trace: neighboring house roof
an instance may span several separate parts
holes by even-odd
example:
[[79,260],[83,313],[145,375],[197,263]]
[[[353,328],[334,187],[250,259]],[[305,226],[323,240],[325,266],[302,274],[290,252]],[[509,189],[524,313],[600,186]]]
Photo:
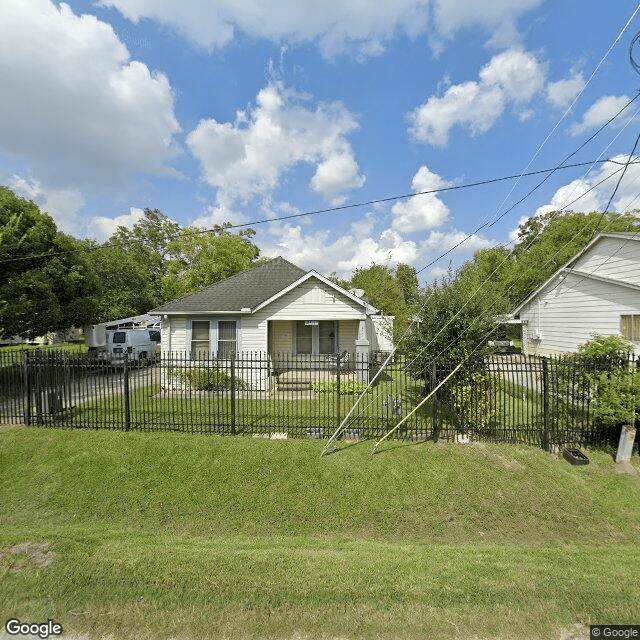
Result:
[[264,307],[313,276],[364,307],[368,306],[365,301],[350,293],[314,271],[306,271],[281,257],[276,257],[268,262],[215,283],[200,291],[166,303],[150,312],[156,314],[178,314],[205,313],[228,314],[252,313]]
[[560,275],[565,274],[573,273],[582,277],[627,287],[637,289],[637,285],[620,280],[599,276],[594,273],[589,273],[575,270],[572,266],[596,244],[604,238],[611,238],[620,239],[626,241],[640,241],[640,236],[636,233],[612,232],[610,233],[602,233],[597,236],[563,266],[559,269],[535,291],[511,312],[510,316],[516,316],[552,282]]

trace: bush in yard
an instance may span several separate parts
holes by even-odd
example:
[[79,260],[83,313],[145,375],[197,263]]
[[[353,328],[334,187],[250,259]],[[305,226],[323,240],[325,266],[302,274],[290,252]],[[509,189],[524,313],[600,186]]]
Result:
[[566,404],[567,410],[558,412],[562,422],[569,426],[573,422],[585,420],[585,411],[570,411],[567,407],[575,405],[575,399],[592,409],[594,419],[598,424],[606,429],[616,428],[624,424],[633,424],[636,410],[640,402],[640,376],[630,366],[629,356],[633,350],[633,345],[619,336],[596,336],[578,348],[578,355],[567,355],[559,361],[555,375],[550,375],[552,401],[561,407]]
[[[341,381],[340,388],[340,395],[351,395],[360,394],[367,390],[368,386],[367,384],[354,380],[349,380],[345,381]],[[336,379],[329,381],[320,381],[313,383],[312,387],[314,392],[319,393],[337,393],[338,388]]]
[[605,427],[616,427],[626,424],[633,425],[636,411],[640,398],[640,378],[634,369],[629,369],[629,356],[633,350],[633,344],[616,335],[597,336],[579,348],[579,354],[587,358],[591,365],[584,374],[589,383],[592,397],[592,406],[599,421]]
[[[225,371],[218,368],[208,367],[197,368],[181,370],[177,374],[181,381],[190,384],[193,389],[204,391],[209,391],[231,389],[231,375]],[[244,388],[247,384],[242,380],[236,378],[235,384],[236,388]]]
[[495,383],[492,375],[482,368],[462,372],[458,376],[454,376],[445,386],[450,397],[455,420],[459,430],[463,432],[474,431],[478,433],[486,432],[491,426],[494,421],[494,413],[492,400],[495,396]]

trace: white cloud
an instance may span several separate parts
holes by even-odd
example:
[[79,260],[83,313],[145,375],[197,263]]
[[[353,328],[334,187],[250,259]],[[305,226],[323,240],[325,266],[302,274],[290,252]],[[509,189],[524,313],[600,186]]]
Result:
[[377,237],[371,233],[366,236],[355,234],[342,234],[338,236],[329,230],[308,231],[301,225],[296,225],[286,222],[275,222],[269,225],[267,237],[261,236],[259,243],[262,255],[274,257],[280,255],[304,268],[315,269],[321,273],[330,273],[335,272],[341,277],[349,277],[354,269],[369,266],[373,263],[394,265],[400,262],[413,264],[420,258],[416,243],[403,239],[401,235],[392,229],[383,230]]
[[409,115],[411,135],[418,141],[441,147],[446,147],[451,129],[458,125],[467,127],[473,136],[487,132],[496,122],[507,106],[512,105],[519,108],[531,101],[534,96],[543,89],[546,72],[545,66],[533,54],[517,49],[511,49],[493,57],[489,63],[480,70],[479,81],[470,81],[449,87],[442,96],[432,96]]
[[111,26],[90,15],[76,16],[66,3],[57,6],[48,0],[22,0],[0,4],[0,105],[2,124],[0,128],[0,151],[30,160],[35,174],[49,183],[60,185],[83,182],[96,186],[112,186],[131,172],[163,172],[177,151],[173,137],[180,129],[173,111],[173,95],[166,75],[150,71],[143,63],[130,60],[126,47],[118,40]]
[[574,71],[570,77],[554,82],[548,83],[546,90],[547,100],[553,107],[565,109],[569,106],[582,90],[585,86],[585,82],[584,78],[580,72]]
[[226,46],[233,39],[236,29],[253,37],[263,37],[278,43],[284,41],[293,43],[316,42],[325,56],[330,57],[351,48],[358,56],[379,55],[385,41],[401,30],[413,37],[424,31],[428,23],[428,0],[397,0],[393,3],[328,0],[321,0],[311,3],[303,3],[290,0],[191,0],[187,3],[176,0],[102,0],[101,5],[115,7],[126,17],[135,22],[148,17],[171,27],[196,45],[208,50]]
[[431,256],[436,257],[446,251],[450,251],[450,253],[472,253],[480,249],[486,248],[496,245],[495,241],[483,237],[475,234],[471,234],[461,231],[453,230],[455,231],[432,231],[428,237],[419,244],[421,255]]
[[526,12],[542,4],[542,0],[493,0],[489,2],[479,2],[475,0],[434,0],[434,10],[439,32],[444,38],[451,38],[459,29],[479,26],[493,33],[491,43],[496,47],[506,47],[511,46],[519,40],[516,24],[519,18]]
[[374,55],[380,55],[386,42],[401,31],[412,38],[428,32],[436,39],[449,39],[460,29],[478,26],[490,33],[493,44],[501,47],[513,45],[518,39],[516,22],[524,13],[541,4],[542,0],[497,0],[481,4],[474,0],[397,0],[390,2],[379,0],[364,2],[357,0],[318,0],[306,3],[295,0],[191,0],[187,3],[176,0],[102,0],[102,5],[116,8],[129,19],[136,22],[146,18],[167,25],[198,46],[210,50],[228,45],[237,30],[254,37],[266,38],[278,43],[285,41],[293,43],[313,42],[317,44],[325,56],[332,57],[347,50],[353,51],[359,59]]
[[353,189],[359,188],[365,183],[365,177],[359,174],[359,167],[349,147],[342,151],[337,150],[318,165],[316,172],[309,184],[314,191],[321,193],[335,205],[342,204],[345,199],[344,192]]
[[[604,96],[594,103],[585,113],[581,122],[573,125],[570,130],[571,135],[577,136],[603,125],[619,112],[630,100],[629,96],[624,95],[622,96]],[[619,125],[629,121],[629,117],[623,114],[618,120]]]
[[365,177],[361,176],[351,146],[344,137],[358,126],[356,120],[340,103],[320,104],[313,110],[305,108],[309,98],[284,87],[281,83],[274,82],[259,92],[255,107],[248,112],[239,112],[234,123],[220,123],[213,119],[202,120],[187,138],[188,147],[202,165],[206,181],[220,191],[224,197],[248,200],[255,196],[268,194],[279,186],[282,173],[300,163],[314,165],[316,172],[309,185],[330,201],[339,201],[345,191],[362,186]]
[[[549,203],[538,208],[535,215],[539,216],[552,211],[569,210],[586,212],[597,211],[605,206],[604,193],[602,190],[592,189],[591,181],[581,179],[577,179],[557,190]],[[607,187],[610,191],[612,187]]]
[[102,216],[94,217],[91,221],[91,231],[90,235],[99,242],[104,242],[121,226],[126,227],[131,229],[137,223],[141,221],[144,217],[144,210],[131,206],[129,214],[123,214],[114,218]]
[[20,176],[14,175],[8,180],[8,185],[15,193],[36,203],[42,212],[50,215],[55,220],[57,228],[66,233],[76,235],[83,231],[83,223],[79,215],[79,211],[85,205],[85,199],[77,189],[47,189],[39,181],[30,181]]
[[[393,219],[392,228],[403,233],[407,233],[440,226],[445,222],[449,214],[449,209],[440,199],[436,193],[415,196],[407,200],[396,203],[392,209]],[[412,181],[412,189],[416,193],[452,186],[451,182],[446,181],[436,174],[430,171],[426,166],[422,166],[415,175]]]
[[204,228],[213,228],[216,224],[221,226],[226,222],[233,224],[243,224],[248,221],[245,214],[234,209],[232,200],[223,196],[219,195],[216,200],[215,204],[207,206],[206,210],[193,222],[193,226]]
[[515,49],[511,49],[494,56],[489,63],[479,73],[481,84],[486,87],[499,87],[504,95],[505,100],[517,104],[526,104],[543,88],[546,73],[545,66],[531,53]]
[[[611,159],[618,164],[606,163],[585,177],[573,181],[557,189],[550,202],[538,208],[535,215],[541,215],[554,211],[573,211],[587,213],[597,211],[602,212],[607,205],[622,171],[622,164],[627,162],[628,156],[619,155]],[[632,210],[638,207],[638,193],[640,185],[640,164],[630,164],[627,168],[624,177],[617,190],[609,211],[619,213]]]

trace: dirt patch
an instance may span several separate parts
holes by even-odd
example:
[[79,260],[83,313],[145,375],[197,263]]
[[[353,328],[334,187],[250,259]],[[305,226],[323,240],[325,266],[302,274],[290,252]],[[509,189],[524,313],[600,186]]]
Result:
[[16,572],[21,570],[26,564],[30,564],[42,569],[52,564],[55,559],[55,553],[48,550],[48,543],[25,542],[13,546],[7,550],[0,551],[0,559],[9,558],[11,562],[12,566],[10,570]]

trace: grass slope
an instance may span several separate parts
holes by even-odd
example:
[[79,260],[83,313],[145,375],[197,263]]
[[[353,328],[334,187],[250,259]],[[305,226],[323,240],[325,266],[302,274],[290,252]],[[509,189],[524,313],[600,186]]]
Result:
[[370,443],[342,444],[337,452],[320,459],[323,441],[275,441],[195,435],[73,431],[25,428],[0,431],[0,616],[32,620],[55,618],[68,630],[120,638],[552,638],[575,623],[637,623],[640,618],[640,478],[617,473],[610,455],[590,451],[591,465],[576,468],[535,448],[489,445],[394,444],[373,457]]

